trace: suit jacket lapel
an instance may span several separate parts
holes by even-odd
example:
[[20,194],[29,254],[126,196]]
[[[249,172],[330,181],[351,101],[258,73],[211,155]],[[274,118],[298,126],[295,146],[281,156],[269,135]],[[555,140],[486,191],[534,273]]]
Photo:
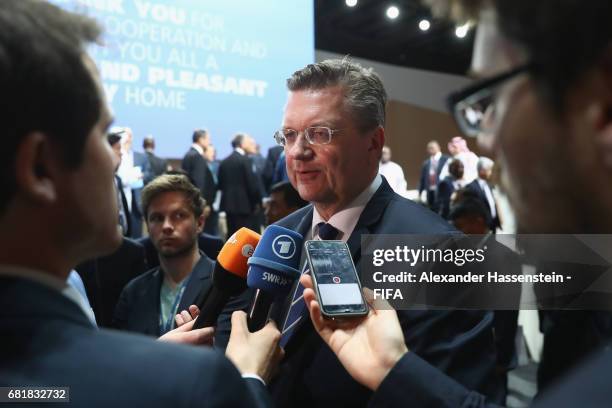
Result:
[[438,178],[440,174],[445,165],[448,158],[447,156],[441,156],[439,160],[438,161],[438,165],[436,171],[437,176]]
[[[164,274],[158,266],[151,278],[153,281],[151,285],[146,285],[146,289],[141,292],[140,300],[138,304],[141,316],[147,316],[146,321],[142,321],[147,334],[160,335],[159,319],[160,313],[160,292]],[[150,311],[156,311],[153,313]]]
[[295,231],[299,233],[304,237],[307,235],[309,230],[312,226],[313,207],[310,205],[304,216],[297,225],[295,229]]
[[211,285],[211,279],[213,267],[212,268],[213,263],[206,255],[200,252],[201,258],[195,266],[190,277],[178,307],[177,314],[184,310],[188,310],[189,306],[195,303],[196,300],[202,290]]
[[489,206],[489,203],[485,190],[483,189],[478,181],[478,179],[477,179],[472,182],[474,182],[479,195],[486,205],[488,209]]
[[361,255],[361,236],[365,234],[369,234],[374,231],[373,226],[380,220],[394,193],[384,177],[381,185],[366,205],[352,233],[347,242],[355,264],[359,262]]

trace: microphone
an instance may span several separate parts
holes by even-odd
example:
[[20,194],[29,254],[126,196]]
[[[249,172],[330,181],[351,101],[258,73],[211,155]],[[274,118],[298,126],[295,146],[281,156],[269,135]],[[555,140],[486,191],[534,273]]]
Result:
[[254,299],[248,314],[248,327],[251,332],[259,330],[266,324],[272,304],[276,300],[287,296],[295,281],[300,275],[299,264],[303,242],[303,238],[299,233],[277,225],[271,225],[265,230],[260,242],[252,256],[248,261],[249,269],[247,277],[248,287],[257,289]]
[[241,294],[247,288],[246,277],[248,270],[247,259],[253,255],[255,247],[258,245],[261,235],[247,228],[243,227],[234,233],[227,241],[218,255],[212,275],[212,284],[207,291],[201,294],[196,304],[200,309],[200,313],[193,325],[192,330],[215,325],[219,316],[230,297]]

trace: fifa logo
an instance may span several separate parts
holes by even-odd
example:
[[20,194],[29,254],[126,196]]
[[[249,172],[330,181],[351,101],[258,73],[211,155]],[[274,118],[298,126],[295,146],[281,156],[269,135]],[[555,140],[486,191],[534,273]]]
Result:
[[285,235],[280,235],[274,239],[272,243],[272,249],[275,255],[280,258],[285,259],[291,259],[294,255],[297,247],[295,242],[291,236]]

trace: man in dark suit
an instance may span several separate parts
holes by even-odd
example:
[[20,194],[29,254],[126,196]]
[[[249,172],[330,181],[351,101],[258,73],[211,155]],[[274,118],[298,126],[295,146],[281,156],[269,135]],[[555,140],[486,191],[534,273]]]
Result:
[[210,143],[210,136],[207,130],[201,129],[197,129],[193,131],[192,140],[193,144],[185,155],[182,160],[181,167],[187,174],[192,183],[201,191],[202,196],[206,202],[206,208],[207,220],[204,232],[214,235],[218,235],[218,215],[212,206],[215,200],[217,189],[217,183],[205,157],[206,151]]
[[124,237],[120,247],[112,254],[92,259],[79,264],[75,269],[81,277],[85,286],[90,303],[96,317],[97,324],[102,327],[112,327],[113,316],[120,295],[126,284],[146,271],[144,248],[139,243],[128,238]]
[[[2,90],[0,116],[5,144],[0,153],[0,231],[0,339],[0,383],[5,387],[69,387],[69,405],[77,407],[142,406],[159,407],[171,405],[192,406],[265,406],[264,385],[254,377],[242,379],[239,372],[267,377],[277,353],[276,340],[280,334],[271,324],[259,333],[248,333],[245,313],[233,314],[234,329],[227,353],[234,365],[219,353],[205,348],[166,344],[139,336],[95,328],[77,303],[63,292],[70,270],[80,262],[112,253],[119,245],[122,237],[117,224],[117,202],[113,183],[114,165],[112,151],[107,141],[107,130],[112,121],[97,69],[87,53],[88,46],[99,39],[101,28],[90,18],[64,11],[46,1],[21,0],[0,2],[0,58]],[[174,339],[197,344],[211,337],[210,328],[189,331],[191,324],[172,333]],[[38,44],[24,53],[23,44]]]
[[286,163],[286,157],[283,151],[279,157],[277,161],[272,180],[273,184],[277,184],[283,182],[288,182],[289,180],[287,172]]
[[122,156],[121,145],[121,138],[120,134],[114,133],[109,133],[107,139],[114,153],[115,169],[115,182],[117,199],[119,212],[118,223],[124,236],[130,236],[132,227],[132,221],[126,196],[124,192],[122,179],[117,175],[117,171],[120,164]]
[[[253,143],[253,147],[248,155],[247,155],[251,161],[253,168],[260,190],[260,197],[262,198],[268,195],[268,194],[264,179],[266,160],[262,155],[260,151],[260,145],[255,143],[255,139],[252,139]],[[260,205],[257,212],[254,214],[256,218],[255,225],[257,227],[256,231],[260,231],[262,226],[265,225],[265,218],[263,206]]]
[[169,168],[167,160],[165,160],[155,155],[154,151],[155,149],[155,141],[153,137],[149,135],[144,138],[143,143],[143,149],[147,158],[149,164],[150,172],[150,177],[144,181],[145,185],[149,183],[152,179],[166,172]]
[[436,196],[436,207],[440,216],[445,219],[449,218],[451,202],[455,191],[459,190],[462,186],[461,182],[464,171],[464,166],[460,159],[453,159],[449,166],[449,176],[446,177],[438,184]]
[[228,237],[243,226],[258,231],[258,219],[255,214],[261,207],[261,190],[252,163],[247,154],[254,152],[255,142],[249,135],[241,133],[235,136],[232,141],[233,152],[225,159],[221,163],[219,167],[219,188],[222,194],[220,209],[226,213]]
[[[157,249],[160,266],[152,269],[128,283],[122,292],[116,308],[113,324],[115,328],[142,333],[158,337],[173,329],[177,312],[188,309],[190,305],[198,303],[198,298],[210,288],[212,281],[213,262],[198,248],[197,239],[202,230],[204,222],[203,203],[199,190],[184,175],[161,175],[143,189],[143,207],[152,244]],[[230,316],[233,311],[247,308],[247,294],[229,302],[219,318],[216,333],[216,345],[224,348],[229,338]]]
[[426,203],[433,211],[437,212],[438,210],[436,203],[436,193],[438,184],[440,180],[440,174],[450,156],[442,155],[438,141],[429,141],[427,145],[427,150],[429,158],[423,162],[419,183],[419,199],[420,199],[423,191],[426,191]]
[[[281,128],[274,136],[285,148],[289,179],[303,199],[312,203],[277,223],[298,232],[306,239],[338,239],[347,242],[358,271],[363,271],[361,252],[361,239],[364,234],[452,234],[455,230],[436,214],[396,194],[377,170],[385,140],[384,129],[386,92],[378,75],[348,59],[323,61],[298,71],[288,80],[289,93]],[[372,393],[352,379],[313,329],[304,304],[300,299],[303,287],[297,285],[286,301],[281,344],[285,346],[286,357],[272,386],[273,396],[279,406],[365,406]],[[501,398],[502,384],[491,374],[495,361],[491,313],[478,311],[401,311],[401,321],[408,346],[429,361],[465,385],[478,389],[494,398]],[[369,100],[367,109],[349,102]],[[354,94],[359,89],[359,98]]]
[[131,222],[131,229],[130,237],[136,239],[142,236],[142,214],[141,191],[146,181],[152,179],[149,163],[145,154],[133,150],[133,134],[130,127],[122,128],[117,132],[121,137],[122,152],[121,161],[117,172],[123,183],[123,189],[126,196],[130,212]]
[[494,231],[501,227],[500,219],[496,201],[491,187],[489,183],[493,172],[494,162],[490,159],[486,157],[480,157],[477,163],[478,178],[471,182],[465,188],[475,193],[484,204],[488,211],[490,223],[489,228]]
[[273,184],[273,179],[277,163],[280,156],[283,151],[282,146],[276,146],[269,148],[266,158],[264,173],[264,181],[266,188],[268,195]]
[[[507,247],[498,243],[491,228],[490,213],[486,205],[476,193],[471,190],[463,189],[458,192],[457,197],[451,208],[449,219],[455,227],[466,234],[475,235],[481,241],[479,247],[487,246],[487,255],[485,261],[478,269],[482,271],[497,270],[503,265],[505,273],[513,273],[518,276],[522,273],[522,269],[519,256]],[[503,303],[512,310],[494,310],[494,322],[495,340],[497,351],[497,363],[496,372],[505,378],[504,384],[507,384],[507,373],[516,367],[518,360],[516,349],[516,336],[518,325],[518,311],[520,307],[521,285],[507,285],[503,293]],[[491,290],[491,294],[499,293],[498,287]],[[480,296],[483,300],[487,296]],[[494,283],[486,286],[495,286]]]
[[[216,236],[204,233],[201,233],[198,237],[198,247],[207,257],[215,261],[224,244],[222,240]],[[153,244],[150,237],[146,236],[136,241],[144,247],[145,257],[147,270],[159,266],[159,259],[157,250]]]
[[[600,187],[610,185],[612,170],[612,100],[610,96],[612,49],[612,27],[609,23],[612,7],[611,2],[535,2],[527,0],[482,2],[430,0],[437,9],[464,21],[478,21],[471,73],[481,80],[449,96],[449,108],[461,130],[467,135],[478,137],[480,151],[495,158],[501,169],[500,179],[516,214],[518,232],[538,234],[609,234],[612,229],[612,196],[609,189]],[[380,406],[405,406],[407,400],[413,407],[480,407],[491,406],[482,395],[464,387],[404,348],[395,312],[379,307],[357,326],[341,326],[322,319],[312,291],[305,291],[304,297],[311,306],[312,321],[354,377],[367,387],[376,391],[372,404]],[[547,339],[556,342],[556,351],[549,356],[558,376],[533,405],[541,407],[604,407],[610,405],[610,331],[612,320],[608,311],[556,310],[544,343],[544,356],[547,356]],[[593,357],[581,367],[586,350],[588,342]],[[374,352],[369,360],[362,358],[364,344]],[[560,366],[565,368],[564,378],[559,378]],[[374,330],[382,325],[386,330]]]

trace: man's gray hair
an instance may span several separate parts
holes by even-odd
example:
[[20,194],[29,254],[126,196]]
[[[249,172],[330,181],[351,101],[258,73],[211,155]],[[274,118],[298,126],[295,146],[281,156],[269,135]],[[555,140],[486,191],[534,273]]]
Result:
[[478,171],[491,169],[494,165],[494,161],[487,157],[481,156],[478,160],[477,165],[477,169]]
[[345,89],[345,104],[362,130],[368,130],[385,124],[385,107],[387,99],[387,95],[380,77],[370,68],[366,69],[359,64],[353,62],[348,56],[341,59],[331,59],[309,65],[295,72],[287,81],[287,86],[290,91],[311,90],[318,90],[339,85]]

